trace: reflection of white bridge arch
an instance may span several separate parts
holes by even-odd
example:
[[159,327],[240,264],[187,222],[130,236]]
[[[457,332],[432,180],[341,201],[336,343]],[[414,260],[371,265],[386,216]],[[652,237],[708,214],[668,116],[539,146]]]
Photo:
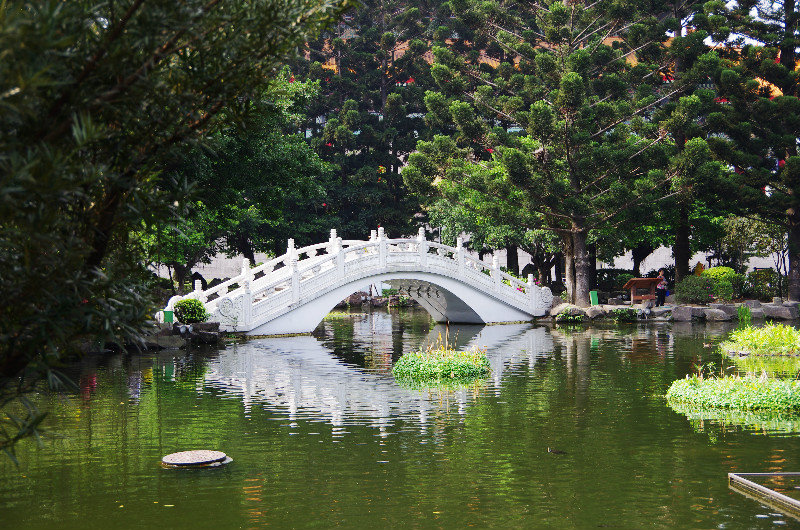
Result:
[[[332,229],[329,242],[296,249],[290,239],[287,253],[254,268],[245,259],[240,275],[205,291],[199,290],[199,281],[195,285],[195,291],[182,298],[195,298],[205,302],[212,319],[221,323],[223,329],[263,335],[311,332],[338,302],[364,286],[385,282],[398,287],[417,301],[439,322],[470,323],[493,323],[526,321],[545,314],[552,304],[551,290],[535,285],[532,276],[523,282],[503,272],[495,259],[490,265],[465,254],[461,239],[455,248],[426,240],[422,228],[417,238],[387,239],[379,228],[367,241],[342,241]],[[170,311],[181,297],[172,297],[166,309]]]
[[[283,337],[249,341],[242,345],[229,347],[209,362],[205,377],[206,385],[213,387],[225,394],[240,397],[248,411],[258,405],[285,412],[292,421],[299,419],[324,420],[335,426],[358,423],[384,428],[399,417],[418,418],[421,424],[426,423],[428,416],[440,406],[440,394],[426,390],[414,390],[399,386],[391,375],[364,370],[348,364],[338,359],[314,337]],[[533,328],[529,325],[466,327],[456,331],[465,345],[479,345],[486,348],[492,371],[494,391],[500,393],[504,369],[525,364],[532,367],[538,359],[550,357],[553,351],[553,338],[546,327]],[[459,414],[465,413],[472,388],[456,390],[453,396]],[[433,341],[442,328],[435,328],[425,341]]]

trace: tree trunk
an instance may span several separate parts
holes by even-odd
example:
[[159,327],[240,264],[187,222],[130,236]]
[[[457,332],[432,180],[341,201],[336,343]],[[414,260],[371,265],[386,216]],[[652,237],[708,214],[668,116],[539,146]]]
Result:
[[576,290],[575,279],[574,254],[574,242],[570,233],[564,237],[564,251],[563,249],[565,264],[565,281],[567,293],[567,302],[574,304],[575,302],[575,294]]
[[680,204],[675,236],[675,242],[673,248],[673,253],[675,260],[675,279],[676,283],[689,275],[689,262],[691,258],[690,239],[691,228],[689,222],[688,213],[688,209],[684,204]]
[[632,249],[633,269],[633,273],[635,277],[641,277],[641,264],[655,249],[650,243],[639,243]]
[[588,307],[590,303],[589,295],[591,270],[591,260],[589,254],[587,242],[587,232],[582,229],[572,232],[573,248],[574,255],[573,260],[574,271],[573,276],[574,280],[573,303],[580,307]]
[[514,245],[510,245],[506,247],[507,259],[507,269],[515,275],[519,276],[519,266],[518,247]]
[[789,260],[788,283],[788,298],[792,301],[800,301],[800,217],[796,214],[789,215],[790,227],[788,233],[788,250]]
[[177,285],[177,294],[181,295],[185,294],[184,286],[187,276],[191,272],[191,268],[192,267],[180,264],[174,263],[173,262],[172,267],[174,271],[174,280]]
[[594,289],[597,285],[597,243],[593,243],[588,246],[589,273],[588,280],[589,289]]

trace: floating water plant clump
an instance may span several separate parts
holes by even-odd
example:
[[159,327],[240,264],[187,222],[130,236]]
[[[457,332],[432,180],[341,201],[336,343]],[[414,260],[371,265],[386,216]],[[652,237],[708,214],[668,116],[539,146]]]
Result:
[[489,362],[484,349],[475,348],[465,351],[458,351],[449,347],[448,343],[440,341],[435,345],[431,345],[427,349],[406,353],[395,363],[392,372],[396,379],[406,382],[434,382],[467,381],[486,376],[489,372]]
[[720,348],[730,353],[753,355],[800,355],[800,330],[783,324],[770,324],[760,328],[748,327],[734,331],[731,335],[729,340],[722,343]]
[[760,377],[748,376],[728,376],[716,378],[705,378],[698,376],[688,376],[672,383],[666,395],[669,402],[685,403],[704,408],[724,408],[746,410],[794,411],[800,413],[800,381],[770,378],[765,374]]
[[697,432],[701,432],[714,429],[714,423],[718,429],[721,425],[727,429],[731,426],[737,426],[743,429],[761,432],[773,432],[796,433],[800,432],[800,416],[792,411],[776,410],[744,410],[725,408],[707,408],[672,400],[669,404],[673,411],[685,415]]

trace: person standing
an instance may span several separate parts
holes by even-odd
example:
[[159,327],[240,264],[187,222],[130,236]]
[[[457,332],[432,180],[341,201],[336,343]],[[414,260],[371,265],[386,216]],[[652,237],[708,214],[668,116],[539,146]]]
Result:
[[655,306],[657,307],[665,305],[665,299],[668,285],[664,275],[665,272],[663,268],[658,271],[658,276],[657,278],[659,281],[656,286],[656,302]]

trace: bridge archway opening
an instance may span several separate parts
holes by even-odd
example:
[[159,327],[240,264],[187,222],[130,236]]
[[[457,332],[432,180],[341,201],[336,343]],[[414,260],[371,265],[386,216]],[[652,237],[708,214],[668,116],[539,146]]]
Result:
[[531,316],[506,304],[455,279],[430,273],[408,271],[379,274],[357,280],[329,290],[283,315],[253,329],[247,334],[258,335],[305,333],[313,331],[330,311],[344,299],[360,290],[366,290],[370,285],[384,283],[401,288],[404,294],[408,294],[430,313],[436,322],[459,324],[484,324],[490,322],[510,322],[529,321]]

